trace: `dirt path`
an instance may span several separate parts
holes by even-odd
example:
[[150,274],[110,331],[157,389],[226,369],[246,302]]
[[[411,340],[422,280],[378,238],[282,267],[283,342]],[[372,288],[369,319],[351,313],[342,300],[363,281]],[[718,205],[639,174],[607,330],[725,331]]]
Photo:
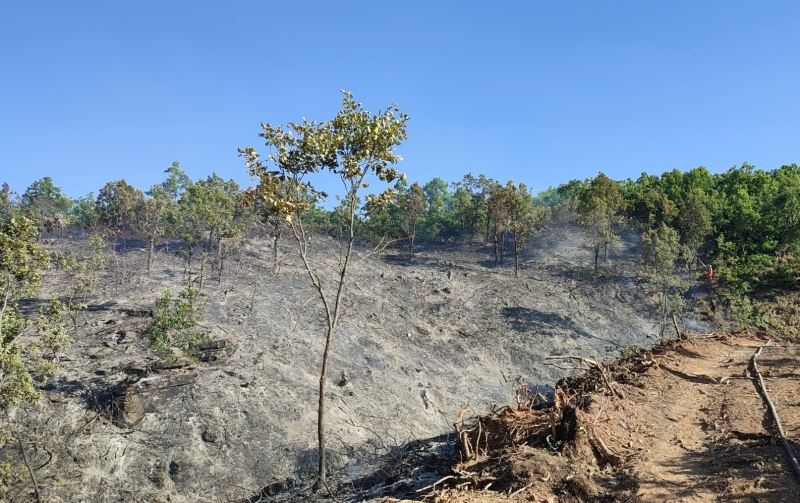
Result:
[[[621,403],[599,420],[601,424],[632,422],[637,424],[640,431],[627,431],[630,441],[643,455],[631,477],[638,483],[637,495],[641,501],[664,501],[678,498],[682,501],[800,501],[797,482],[792,476],[780,446],[771,436],[778,432],[749,373],[751,356],[764,341],[735,336],[686,343],[658,358],[660,369],[650,372],[644,378],[635,405],[629,408]],[[780,413],[787,423],[797,425],[800,414],[800,404],[788,398],[800,390],[798,381],[785,378],[768,379],[770,394],[779,401]],[[761,361],[762,371],[791,367],[792,361],[775,359]],[[611,427],[619,437],[629,429]],[[776,348],[765,349],[765,354],[777,354]],[[796,370],[799,362],[795,360],[793,365]]]
[[[539,501],[551,503],[580,501],[691,502],[800,502],[800,484],[787,462],[775,425],[751,374],[751,357],[760,346],[770,344],[765,338],[739,334],[707,337],[659,348],[646,358],[647,368],[614,384],[617,393],[597,392],[591,395],[591,404],[579,413],[580,432],[571,448],[557,455],[522,445],[504,450],[500,458],[476,463],[485,474],[511,474],[500,492],[453,489],[429,495],[428,501],[455,503],[485,503],[499,501]],[[759,367],[788,435],[797,450],[800,428],[800,346],[767,346],[759,358]],[[608,452],[621,461],[615,464],[597,450],[596,438],[601,439]],[[625,364],[612,371],[616,376],[625,375]]]

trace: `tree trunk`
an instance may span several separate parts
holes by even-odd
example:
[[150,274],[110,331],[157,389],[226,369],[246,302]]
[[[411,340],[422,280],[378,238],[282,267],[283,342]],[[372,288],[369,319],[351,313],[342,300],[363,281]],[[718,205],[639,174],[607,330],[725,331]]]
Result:
[[253,288],[251,296],[250,306],[249,309],[251,313],[253,312],[254,308],[254,304],[258,286],[257,278],[253,284]]
[[497,229],[495,229],[494,236],[494,265],[496,266],[498,265],[499,255],[499,245],[498,238],[499,238]]
[[217,246],[217,260],[219,265],[218,274],[218,284],[221,284],[221,279],[224,267],[223,243],[223,238],[219,238]]
[[153,261],[153,257],[155,237],[150,235],[148,246],[147,267],[147,275],[149,276],[151,269]]
[[518,242],[517,237],[515,232],[514,235],[514,273],[515,277],[518,277],[519,267],[519,261],[518,263],[519,253]]
[[208,254],[205,250],[202,254],[201,264],[200,269],[199,276],[199,280],[198,293],[202,291],[204,279],[204,270]]
[[322,361],[322,365],[320,373],[318,396],[318,445],[319,455],[318,474],[320,481],[325,482],[327,477],[326,454],[326,439],[324,427],[325,415],[325,388],[329,353],[331,341],[336,322],[335,319],[328,327]]
[[595,245],[594,262],[594,270],[596,274],[598,270],[598,265],[600,249],[599,245]]
[[280,226],[280,222],[276,221],[273,225],[274,229],[273,230],[274,235],[273,242],[272,267],[273,272],[275,275],[278,271],[279,266],[278,262],[279,256],[279,250]]
[[607,262],[608,260],[608,250],[609,246],[607,242],[605,243],[604,244],[604,262]]

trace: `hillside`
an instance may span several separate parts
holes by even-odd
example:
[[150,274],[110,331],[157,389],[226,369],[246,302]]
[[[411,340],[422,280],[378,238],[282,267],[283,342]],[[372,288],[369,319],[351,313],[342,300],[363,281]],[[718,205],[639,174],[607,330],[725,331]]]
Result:
[[[211,501],[240,499],[312,481],[316,459],[314,427],[317,373],[322,342],[319,307],[288,246],[281,254],[283,262],[279,275],[269,274],[270,240],[254,238],[229,252],[221,279],[207,278],[203,292],[208,302],[203,328],[217,342],[208,346],[200,364],[173,369],[150,349],[142,334],[149,324],[155,299],[163,289],[180,289],[182,262],[166,250],[160,252],[152,275],[144,275],[145,251],[130,246],[118,255],[78,321],[79,335],[61,363],[62,371],[45,389],[45,399],[18,418],[25,426],[40,485],[47,501]],[[647,282],[637,277],[638,243],[627,237],[597,279],[590,274],[590,253],[582,247],[582,230],[555,226],[538,236],[526,252],[520,278],[508,267],[493,267],[489,253],[470,245],[429,247],[410,260],[401,252],[392,250],[362,260],[347,291],[344,319],[333,346],[329,434],[336,483],[385,484],[381,477],[368,478],[393,451],[411,441],[434,438],[452,431],[452,422],[463,406],[483,407],[508,403],[521,383],[550,385],[569,372],[552,365],[549,356],[613,356],[629,345],[651,346],[658,340],[659,322]],[[63,294],[66,280],[56,269],[46,275],[40,297]],[[322,237],[313,244],[316,260],[333,260],[336,244]],[[76,240],[55,240],[55,252],[78,246]],[[31,313],[38,303],[32,300],[26,307]],[[439,477],[435,470],[419,480]]]

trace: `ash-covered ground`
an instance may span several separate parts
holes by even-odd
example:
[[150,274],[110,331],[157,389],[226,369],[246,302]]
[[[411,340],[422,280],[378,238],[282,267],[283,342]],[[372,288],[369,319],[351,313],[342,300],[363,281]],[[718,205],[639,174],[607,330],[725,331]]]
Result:
[[[143,337],[155,299],[164,289],[180,290],[184,265],[169,249],[160,250],[150,277],[144,273],[145,251],[134,248],[121,252],[92,297],[58,376],[46,387],[42,403],[20,413],[43,501],[234,501],[312,482],[316,464],[316,392],[324,333],[320,305],[288,242],[282,244],[280,273],[271,274],[272,240],[267,236],[229,247],[221,277],[210,271],[203,290],[208,303],[202,326],[218,343],[214,360],[176,369],[160,360]],[[474,244],[430,245],[410,260],[403,250],[388,250],[357,263],[346,291],[344,317],[335,335],[329,375],[328,432],[334,483],[355,494],[373,484],[394,482],[379,464],[406,446],[438,436],[444,446],[454,418],[465,405],[480,409],[492,403],[509,403],[520,383],[550,384],[568,372],[547,364],[552,355],[612,355],[629,345],[650,346],[659,339],[661,324],[654,287],[641,277],[637,239],[627,236],[596,277],[591,271],[591,256],[581,229],[555,226],[534,237],[524,253],[519,277],[515,279],[511,258],[495,268],[489,248]],[[311,246],[315,263],[334,266],[338,244],[320,237]],[[46,276],[40,297],[66,294],[64,274],[54,269]],[[77,246],[73,239],[53,244],[54,250]],[[134,387],[136,395],[130,404],[119,393]],[[11,495],[23,502],[28,492]]]

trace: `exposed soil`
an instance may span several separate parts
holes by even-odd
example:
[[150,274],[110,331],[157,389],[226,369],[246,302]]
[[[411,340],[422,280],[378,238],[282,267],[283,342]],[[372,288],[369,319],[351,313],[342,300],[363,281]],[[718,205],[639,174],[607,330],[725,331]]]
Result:
[[[800,347],[770,343],[764,334],[757,336],[742,333],[710,336],[662,346],[652,351],[604,368],[612,387],[611,391],[595,370],[584,378],[560,382],[576,410],[576,435],[562,447],[547,445],[530,447],[545,436],[554,441],[559,438],[556,431],[530,435],[530,426],[536,419],[557,415],[559,427],[568,423],[567,404],[542,410],[507,409],[475,419],[491,432],[480,455],[464,460],[456,465],[450,477],[429,490],[424,500],[440,503],[484,503],[505,501],[568,502],[583,501],[680,502],[800,502],[800,480],[793,474],[777,435],[776,427],[752,376],[751,360],[758,347],[765,346],[757,363],[795,451],[800,440],[800,374]],[[509,432],[524,433],[519,442],[509,441]],[[499,416],[505,418],[504,428],[495,428]],[[477,444],[474,431],[469,434],[470,442]],[[583,391],[593,387],[599,388],[586,396]]]

